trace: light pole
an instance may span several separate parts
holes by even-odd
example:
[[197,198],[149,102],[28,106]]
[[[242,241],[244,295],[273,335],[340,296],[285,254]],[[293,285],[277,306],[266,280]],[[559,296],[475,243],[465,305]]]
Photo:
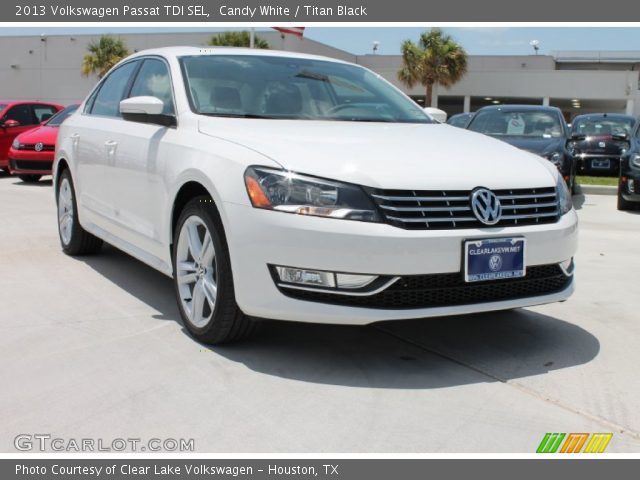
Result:
[[380,42],[376,40],[377,41],[373,41],[373,45],[372,50],[373,48],[373,54],[375,55],[380,46]]
[[535,40],[530,41],[530,46],[532,46],[536,55],[538,55],[539,48],[540,43],[539,40]]

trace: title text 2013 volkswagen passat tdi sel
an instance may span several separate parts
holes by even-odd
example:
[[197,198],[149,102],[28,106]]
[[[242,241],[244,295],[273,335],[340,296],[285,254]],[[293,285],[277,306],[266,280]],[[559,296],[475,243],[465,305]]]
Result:
[[358,66],[326,58],[270,51],[180,47],[141,52],[126,59],[108,73],[80,107],[60,128],[55,165],[55,184],[62,249],[72,255],[94,252],[107,242],[174,278],[176,298],[186,327],[200,341],[214,343],[236,340],[250,332],[254,318],[349,324],[507,309],[564,300],[573,292],[573,259],[577,241],[577,218],[566,186],[553,163],[489,137],[433,122],[415,103],[379,76]]

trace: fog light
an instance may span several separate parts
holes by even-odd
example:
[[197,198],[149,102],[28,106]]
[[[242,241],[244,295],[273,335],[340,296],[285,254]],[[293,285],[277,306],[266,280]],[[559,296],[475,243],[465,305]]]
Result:
[[634,185],[634,179],[628,179],[627,183],[628,193],[632,194],[635,190]]
[[355,289],[362,288],[368,285],[378,278],[378,276],[374,275],[343,274],[336,274],[337,285],[339,288],[350,289]]
[[575,265],[572,257],[569,259],[564,261],[559,264],[563,272],[566,276],[570,276],[574,274]]
[[276,270],[281,281],[291,283],[313,286],[334,288],[336,286],[334,273],[332,272],[320,271],[288,267],[276,266]]

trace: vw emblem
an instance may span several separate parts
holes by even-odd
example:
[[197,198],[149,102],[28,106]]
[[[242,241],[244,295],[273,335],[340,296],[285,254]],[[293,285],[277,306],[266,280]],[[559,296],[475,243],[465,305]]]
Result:
[[39,151],[38,152],[42,151],[44,146],[43,147],[43,143],[37,143],[35,146],[35,151]]
[[606,147],[606,143],[604,141],[600,141],[602,142],[598,142],[600,143],[598,144],[600,148],[604,148]]
[[491,271],[495,272],[501,269],[502,265],[502,259],[500,255],[494,255],[490,257],[489,262],[489,267]]
[[473,212],[477,219],[486,225],[494,225],[500,220],[502,213],[502,208],[498,197],[491,191],[485,188],[479,188],[474,191],[471,196],[471,207]]

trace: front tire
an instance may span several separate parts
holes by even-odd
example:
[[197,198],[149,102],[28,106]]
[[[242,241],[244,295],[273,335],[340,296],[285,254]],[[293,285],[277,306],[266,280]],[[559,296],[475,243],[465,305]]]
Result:
[[17,176],[24,182],[27,183],[35,183],[39,181],[41,177],[41,175],[26,174],[21,174]]
[[617,196],[617,209],[620,211],[625,211],[632,210],[635,208],[635,204],[632,202],[630,202],[623,198],[621,191],[619,186]]
[[78,212],[75,192],[72,179],[69,170],[64,170],[60,176],[58,184],[57,204],[58,210],[58,230],[62,249],[67,255],[76,256],[90,254],[99,252],[103,244],[102,240],[85,231],[80,224],[78,218]]
[[174,284],[178,306],[185,326],[192,336],[200,342],[208,344],[218,344],[234,342],[249,336],[254,330],[255,323],[240,310],[236,303],[229,253],[223,228],[219,215],[210,198],[202,196],[193,199],[185,206],[178,220],[174,235],[174,242],[172,256],[174,271]]

